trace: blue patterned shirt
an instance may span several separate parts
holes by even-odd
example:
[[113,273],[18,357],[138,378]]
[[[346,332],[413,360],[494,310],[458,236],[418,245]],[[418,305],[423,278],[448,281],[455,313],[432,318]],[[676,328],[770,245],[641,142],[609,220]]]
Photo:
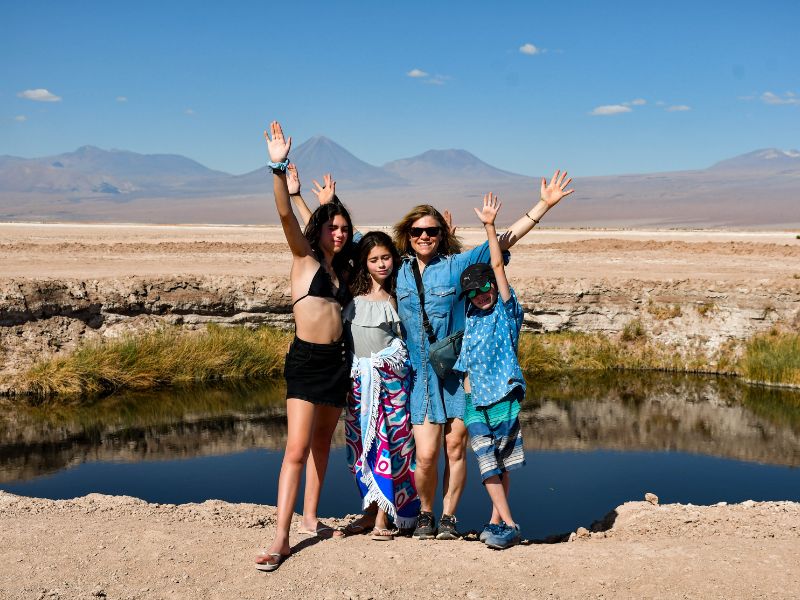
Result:
[[491,309],[485,310],[478,309],[470,303],[466,320],[466,326],[460,354],[453,371],[469,374],[472,398],[472,402],[475,407],[485,407],[497,402],[519,387],[524,396],[526,384],[517,357],[519,334],[523,320],[523,310],[512,288],[510,299],[504,303],[500,297]]

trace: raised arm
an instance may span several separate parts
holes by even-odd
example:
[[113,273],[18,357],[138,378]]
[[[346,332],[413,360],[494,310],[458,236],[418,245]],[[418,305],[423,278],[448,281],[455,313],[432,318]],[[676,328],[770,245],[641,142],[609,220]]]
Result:
[[554,174],[548,185],[543,177],[541,181],[540,198],[539,202],[519,219],[505,232],[500,236],[500,245],[502,250],[507,250],[528,233],[539,222],[542,217],[564,197],[573,193],[574,189],[566,189],[571,182],[571,178],[567,179],[567,171],[561,173],[558,169]]
[[447,208],[443,212],[443,216],[451,235],[456,236],[457,226],[453,225],[453,218],[451,213]]
[[491,266],[495,276],[499,296],[505,302],[509,300],[511,296],[510,287],[505,273],[504,264],[501,247],[497,235],[494,223],[498,212],[501,206],[501,202],[491,192],[483,197],[483,209],[474,208],[478,217],[483,224],[486,231],[490,254]]
[[296,166],[292,163],[287,166],[286,172],[287,186],[290,198],[294,204],[296,208],[303,225],[307,225],[310,219],[312,212],[307,205],[301,194],[301,184]]
[[[273,184],[276,206],[284,233],[293,256],[298,257],[304,257],[312,254],[311,248],[302,231],[291,206],[287,181],[286,173],[279,169],[273,169]],[[285,140],[280,124],[274,120],[270,125],[270,132],[265,130],[264,134],[271,163],[276,164],[286,162],[291,145],[291,137]]]

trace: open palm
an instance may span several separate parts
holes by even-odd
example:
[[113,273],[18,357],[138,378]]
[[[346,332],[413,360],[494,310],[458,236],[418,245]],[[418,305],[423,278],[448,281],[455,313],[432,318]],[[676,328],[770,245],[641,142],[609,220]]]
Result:
[[501,205],[501,203],[496,196],[491,193],[484,195],[482,209],[474,208],[475,213],[483,224],[487,225],[494,224],[496,217]]
[[567,171],[562,173],[557,169],[548,185],[543,177],[541,183],[540,198],[551,208],[554,206],[564,197],[573,193],[574,189],[566,189],[572,181],[571,178],[567,179]]
[[267,142],[268,153],[271,161],[277,163],[286,161],[291,145],[291,137],[285,138],[281,126],[277,121],[273,121],[269,127],[269,131],[264,130],[264,136]]
[[290,195],[299,195],[301,187],[301,183],[299,177],[296,166],[293,164],[289,164],[286,171],[287,179],[287,187]]
[[324,186],[321,186],[318,181],[313,180],[314,188],[312,188],[312,192],[316,195],[321,206],[332,201],[335,195],[335,189],[336,183],[332,178],[332,174],[325,174],[323,178]]

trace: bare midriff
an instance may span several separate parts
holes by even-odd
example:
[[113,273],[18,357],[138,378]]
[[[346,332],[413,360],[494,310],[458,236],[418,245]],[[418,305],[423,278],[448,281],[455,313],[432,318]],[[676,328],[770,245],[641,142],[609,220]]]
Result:
[[342,314],[342,307],[334,299],[311,296],[307,296],[298,301],[293,310],[296,329],[296,336],[300,339],[311,343],[324,344],[330,344],[339,341],[343,335]]

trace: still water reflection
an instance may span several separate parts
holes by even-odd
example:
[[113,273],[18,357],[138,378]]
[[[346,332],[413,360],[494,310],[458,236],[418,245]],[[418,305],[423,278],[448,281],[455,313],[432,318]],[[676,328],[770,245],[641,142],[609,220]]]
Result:
[[[653,491],[665,501],[708,503],[749,499],[800,499],[800,392],[749,387],[727,379],[653,373],[576,375],[545,382],[531,381],[521,417],[529,466],[515,473],[511,503],[528,536],[542,536],[586,525],[620,503]],[[133,495],[154,502],[194,502],[214,498],[237,502],[275,503],[276,482],[286,430],[282,384],[181,389],[155,393],[122,395],[75,407],[50,405],[32,408],[5,408],[0,413],[0,488],[18,494],[65,499],[92,492]],[[334,435],[334,449],[322,501],[321,514],[357,513],[358,497],[345,465],[341,426]],[[474,458],[469,456],[469,483],[459,512],[463,527],[476,529],[486,517],[487,500],[480,484]]]

